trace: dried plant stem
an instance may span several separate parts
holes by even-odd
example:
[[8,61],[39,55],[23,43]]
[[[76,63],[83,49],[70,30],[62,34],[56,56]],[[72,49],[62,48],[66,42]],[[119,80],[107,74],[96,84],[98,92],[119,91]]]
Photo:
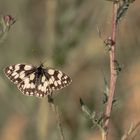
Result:
[[111,38],[113,43],[114,42],[111,47],[111,50],[109,51],[110,63],[110,80],[109,95],[107,105],[105,109],[105,117],[104,130],[105,130],[103,134],[102,135],[102,140],[107,140],[108,131],[109,127],[110,113],[111,115],[112,104],[115,91],[116,82],[117,78],[117,72],[115,68],[115,62],[114,64],[115,59],[115,55],[116,39],[116,31],[117,27],[116,23],[117,11],[118,6],[117,8],[117,3],[114,2],[113,5],[113,13],[112,28],[112,33]]
[[[129,130],[128,129],[128,133],[127,131],[123,136],[121,140],[128,140],[131,136],[136,130],[136,128],[137,130],[140,125],[140,122],[138,122],[135,126],[131,126]],[[134,136],[135,136],[135,135],[134,134]]]
[[62,128],[61,119],[58,108],[55,104],[53,98],[49,97],[48,96],[49,103],[50,103],[52,108],[56,115],[57,123],[60,135],[61,140],[65,140],[64,133]]

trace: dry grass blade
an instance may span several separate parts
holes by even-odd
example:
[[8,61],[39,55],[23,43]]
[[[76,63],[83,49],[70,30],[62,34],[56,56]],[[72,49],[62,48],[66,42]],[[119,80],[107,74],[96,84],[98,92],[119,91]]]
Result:
[[[128,140],[136,130],[136,128],[137,130],[140,125],[140,122],[138,122],[134,127],[132,123],[128,131],[122,136],[121,140]],[[133,139],[135,137],[134,135]]]

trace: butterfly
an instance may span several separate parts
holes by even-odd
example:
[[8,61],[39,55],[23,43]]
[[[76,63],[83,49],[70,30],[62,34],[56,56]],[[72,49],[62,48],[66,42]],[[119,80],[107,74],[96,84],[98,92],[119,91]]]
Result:
[[45,69],[42,63],[39,67],[38,65],[38,67],[26,64],[15,64],[17,65],[12,65],[5,68],[4,71],[5,75],[14,83],[23,94],[30,96],[43,97],[49,95],[50,95],[54,92],[53,91],[61,89],[69,85],[72,81],[72,79],[67,75],[63,72],[59,70],[57,70],[53,68],[47,67]]

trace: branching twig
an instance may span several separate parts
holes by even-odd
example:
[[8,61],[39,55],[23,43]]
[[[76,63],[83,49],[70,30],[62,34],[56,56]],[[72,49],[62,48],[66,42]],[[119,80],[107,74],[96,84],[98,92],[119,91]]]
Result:
[[50,96],[48,96],[48,102],[50,103],[53,110],[55,112],[57,121],[58,127],[60,134],[61,140],[65,140],[64,133],[62,127],[61,120],[58,108],[55,104],[53,98]]
[[112,106],[112,104],[114,96],[116,83],[117,77],[117,73],[115,69],[115,65],[114,62],[116,59],[115,60],[115,55],[116,39],[116,30],[117,26],[116,23],[117,11],[117,7],[118,9],[117,3],[114,2],[113,5],[113,14],[112,29],[112,33],[111,38],[113,43],[114,42],[112,45],[110,51],[109,49],[110,63],[110,70],[111,74],[110,76],[110,80],[109,95],[107,105],[105,111],[105,118],[109,118],[107,119],[105,119],[104,128],[105,133],[103,134],[103,138],[101,139],[106,140],[107,140],[108,131],[109,127],[109,122]]
[[[128,8],[130,3],[132,3],[136,0],[123,0],[123,4],[118,8],[118,2],[119,4],[120,0],[108,0],[113,2],[113,12],[112,29],[112,34],[110,38],[106,40],[108,41],[106,42],[105,42],[108,47],[109,45],[109,49],[110,65],[110,81],[109,94],[107,104],[105,110],[104,116],[105,116],[104,118],[105,122],[103,127],[104,129],[104,133],[102,139],[103,140],[107,140],[108,131],[109,127],[109,122],[112,108],[113,104],[113,102],[115,91],[116,84],[118,72],[121,71],[121,67],[120,67],[115,55],[116,43],[116,35],[117,25],[119,20],[126,11]],[[116,69],[116,65],[117,63],[117,67]]]

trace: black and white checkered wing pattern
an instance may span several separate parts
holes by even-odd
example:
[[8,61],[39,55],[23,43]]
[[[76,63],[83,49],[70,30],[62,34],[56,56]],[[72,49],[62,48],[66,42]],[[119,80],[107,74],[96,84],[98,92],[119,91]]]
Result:
[[37,72],[37,68],[35,72],[31,74],[21,82],[18,86],[19,90],[23,93],[30,96],[43,97],[52,93],[52,91],[48,83],[48,80],[46,79],[44,75],[38,75]]
[[[64,73],[58,70],[51,68],[46,68],[46,69],[41,67],[40,71],[38,67],[37,69],[39,70],[37,70],[35,75],[36,75],[36,88],[34,94],[37,97],[43,97],[52,93],[53,93],[53,91],[62,89],[63,88],[69,85],[71,82],[72,81],[70,77]],[[38,72],[41,71],[39,72],[43,74],[38,78],[37,77],[38,74],[37,73]]]
[[[33,96],[35,89],[36,88],[31,88],[31,86],[26,82],[30,80],[30,82],[29,83],[33,81],[29,79],[35,72],[36,71],[36,67],[30,65],[24,64],[15,64],[17,65],[13,65],[5,68],[4,71],[6,75],[11,81],[12,82],[17,85],[18,88],[23,94]],[[36,87],[34,86],[32,85],[32,87]],[[34,83],[35,85],[35,82]]]
[[24,79],[29,75],[35,71],[35,67],[30,65],[22,64],[15,64],[17,65],[12,65],[5,68],[4,71],[5,74],[11,81],[12,82],[17,85],[21,82],[24,80],[22,79]]
[[62,71],[50,68],[46,69],[44,69],[44,74],[46,78],[48,81],[48,83],[50,87],[53,91],[55,90],[59,90],[69,85],[71,82],[72,81],[70,77],[63,72]]
[[17,86],[20,91],[24,94],[30,96],[36,96],[35,92],[36,94],[36,85],[35,76],[35,72],[32,73],[23,79]]
[[35,67],[30,65],[20,64],[16,64],[18,65],[13,65],[6,68],[5,69],[4,71],[7,76],[13,83],[17,85],[18,89],[24,94],[26,95],[39,97],[43,97],[52,93],[53,91],[61,89],[69,85],[71,82],[72,81],[70,77],[64,73],[58,70],[56,70],[52,68],[44,68],[42,65],[38,67]]

